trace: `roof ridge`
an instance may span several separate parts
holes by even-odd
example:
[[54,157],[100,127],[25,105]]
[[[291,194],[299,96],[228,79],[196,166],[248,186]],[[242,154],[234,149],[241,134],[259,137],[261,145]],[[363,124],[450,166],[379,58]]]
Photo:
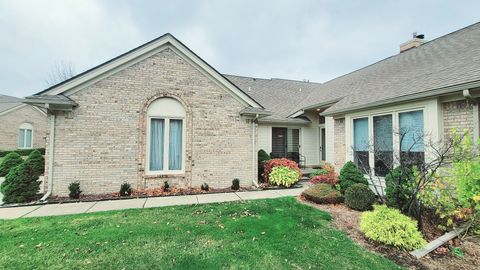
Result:
[[291,79],[277,78],[265,78],[253,77],[241,75],[228,74],[224,73],[223,75],[228,76],[245,78],[257,80],[264,80],[268,81],[279,80],[295,82],[302,83],[318,84],[320,85],[323,83],[317,82],[308,81]]

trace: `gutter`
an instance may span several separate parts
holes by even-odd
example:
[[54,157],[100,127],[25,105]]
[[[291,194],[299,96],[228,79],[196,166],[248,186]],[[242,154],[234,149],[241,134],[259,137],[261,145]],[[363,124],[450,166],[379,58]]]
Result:
[[259,186],[257,177],[257,173],[256,168],[257,168],[258,160],[257,161],[258,156],[256,152],[256,129],[256,125],[255,120],[257,120],[259,115],[257,113],[254,118],[252,120],[252,163],[253,179],[252,181],[254,185],[258,188]]
[[393,103],[401,102],[405,102],[417,99],[426,98],[443,95],[450,94],[457,91],[462,91],[466,89],[476,88],[480,87],[480,81],[473,82],[456,85],[440,88],[435,89],[418,93],[382,100],[362,105],[356,106],[352,106],[348,108],[329,111],[319,114],[325,116],[332,116],[336,114],[342,114],[347,113],[358,110],[369,108],[382,106],[389,105]]
[[53,168],[54,152],[55,146],[54,148],[55,134],[55,112],[51,110],[50,129],[49,143],[48,156],[48,187],[47,191],[44,196],[40,199],[40,201],[44,201],[52,194],[53,186]]

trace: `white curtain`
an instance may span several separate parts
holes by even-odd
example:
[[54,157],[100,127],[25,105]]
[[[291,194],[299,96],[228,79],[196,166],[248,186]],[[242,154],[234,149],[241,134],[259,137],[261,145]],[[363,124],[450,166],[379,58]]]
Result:
[[24,129],[20,129],[19,132],[19,141],[18,146],[21,148],[25,147],[25,131]]
[[163,161],[164,152],[163,148],[164,144],[164,119],[151,119],[150,136],[150,171],[158,171],[163,170]]
[[169,170],[182,170],[182,138],[183,140],[182,131],[183,126],[182,124],[182,120],[170,120],[169,133]]

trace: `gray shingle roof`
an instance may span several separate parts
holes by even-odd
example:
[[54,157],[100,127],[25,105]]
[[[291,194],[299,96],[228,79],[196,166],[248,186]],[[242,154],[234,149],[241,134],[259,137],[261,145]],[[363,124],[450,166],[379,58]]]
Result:
[[262,119],[262,121],[277,121],[282,122],[287,121],[293,123],[305,123],[305,119],[291,119],[287,118],[291,111],[299,107],[299,105],[309,94],[318,89],[321,85],[320,83],[316,83],[272,78],[274,79],[264,79],[231,75],[223,75],[229,80],[243,91],[252,97],[268,111],[269,111],[273,114]]
[[3,95],[0,94],[0,113],[6,111],[22,104],[23,100],[23,99],[15,97]]
[[328,113],[346,111],[355,107],[365,106],[394,98],[425,92],[432,90],[480,80],[480,22],[469,26],[426,43],[420,46],[398,54],[353,72],[324,83],[319,90],[308,95],[292,113],[296,110],[331,100],[344,97],[324,112]]

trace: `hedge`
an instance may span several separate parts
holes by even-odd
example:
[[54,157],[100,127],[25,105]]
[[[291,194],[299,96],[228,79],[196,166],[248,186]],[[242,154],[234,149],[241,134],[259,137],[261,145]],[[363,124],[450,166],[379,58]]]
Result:
[[45,148],[38,148],[36,149],[26,149],[8,150],[0,150],[0,157],[4,157],[9,153],[13,152],[17,153],[21,156],[26,156],[30,155],[30,153],[36,150],[37,150],[41,153],[39,154],[45,155]]

